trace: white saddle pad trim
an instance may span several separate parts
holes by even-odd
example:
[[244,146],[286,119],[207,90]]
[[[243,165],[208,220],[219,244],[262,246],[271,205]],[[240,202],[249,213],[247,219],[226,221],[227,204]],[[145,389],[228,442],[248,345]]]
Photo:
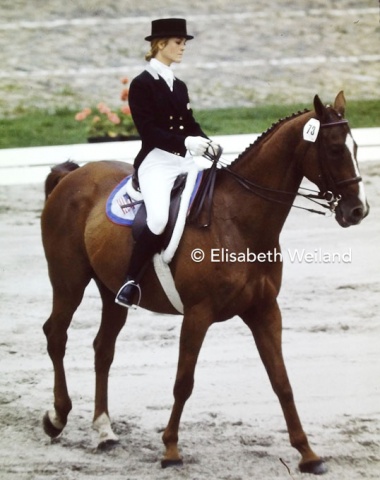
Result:
[[184,314],[184,307],[178,292],[175,286],[174,280],[168,264],[163,259],[162,254],[156,254],[153,258],[153,262],[155,270],[160,282],[163,289],[169,300],[173,306],[179,313]]

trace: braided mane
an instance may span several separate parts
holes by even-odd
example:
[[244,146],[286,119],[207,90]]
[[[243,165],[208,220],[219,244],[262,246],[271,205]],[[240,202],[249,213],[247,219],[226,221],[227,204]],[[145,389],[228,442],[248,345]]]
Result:
[[234,161],[233,163],[235,163],[241,159],[247,153],[254,147],[255,147],[264,140],[264,139],[281,125],[286,122],[310,111],[309,109],[302,110],[304,111],[299,111],[288,116],[280,119],[276,122],[271,125],[267,130],[260,134],[260,136],[242,152],[239,155]]

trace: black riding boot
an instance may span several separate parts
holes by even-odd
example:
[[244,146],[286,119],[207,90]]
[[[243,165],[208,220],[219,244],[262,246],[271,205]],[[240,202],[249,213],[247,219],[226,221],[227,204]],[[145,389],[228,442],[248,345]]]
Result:
[[140,303],[141,293],[139,282],[142,277],[147,265],[152,258],[154,254],[158,252],[161,245],[162,236],[152,233],[148,226],[145,226],[134,246],[129,265],[126,281],[117,294],[115,301],[117,303],[128,308],[132,306],[135,295],[138,294],[137,305]]

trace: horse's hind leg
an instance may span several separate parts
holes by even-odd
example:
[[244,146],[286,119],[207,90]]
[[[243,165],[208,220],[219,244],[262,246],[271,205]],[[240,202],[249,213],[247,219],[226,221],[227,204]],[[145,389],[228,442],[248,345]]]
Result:
[[101,283],[97,282],[101,296],[103,305],[101,324],[97,335],[94,341],[96,382],[95,405],[93,427],[99,434],[99,441],[98,448],[103,449],[113,445],[118,442],[118,438],[112,430],[110,420],[108,409],[108,383],[109,371],[114,358],[115,346],[116,340],[119,333],[126,321],[128,310],[116,304],[114,299],[116,295],[109,290]]
[[61,273],[58,274],[56,279],[50,268],[50,274],[53,291],[53,306],[51,315],[44,325],[43,330],[47,339],[47,349],[53,364],[54,372],[54,410],[49,410],[45,415],[43,421],[44,430],[46,434],[53,438],[57,437],[62,431],[66,425],[69,412],[71,411],[72,405],[71,400],[68,393],[64,365],[64,359],[67,340],[67,331],[70,325],[74,313],[81,302],[84,291],[91,277],[89,273],[84,273],[80,274],[79,270],[69,279],[61,278]]
[[261,358],[268,374],[273,389],[279,399],[284,415],[287,424],[291,445],[298,450],[302,457],[299,467],[302,472],[307,473],[322,474],[327,471],[325,464],[312,450],[309,445],[307,437],[303,430],[296,408],[290,383],[287,374],[282,354],[282,323],[281,314],[277,302],[268,307],[264,308],[259,314],[256,312],[249,312],[241,317],[251,330],[253,335]]

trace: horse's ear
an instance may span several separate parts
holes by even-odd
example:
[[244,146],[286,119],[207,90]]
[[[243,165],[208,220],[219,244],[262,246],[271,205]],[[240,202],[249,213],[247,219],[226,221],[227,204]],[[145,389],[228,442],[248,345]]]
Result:
[[343,118],[345,111],[346,101],[345,99],[344,92],[342,91],[340,91],[336,97],[335,100],[334,104],[334,108]]
[[314,108],[318,118],[322,119],[324,115],[326,109],[319,97],[318,95],[315,95],[314,100]]

